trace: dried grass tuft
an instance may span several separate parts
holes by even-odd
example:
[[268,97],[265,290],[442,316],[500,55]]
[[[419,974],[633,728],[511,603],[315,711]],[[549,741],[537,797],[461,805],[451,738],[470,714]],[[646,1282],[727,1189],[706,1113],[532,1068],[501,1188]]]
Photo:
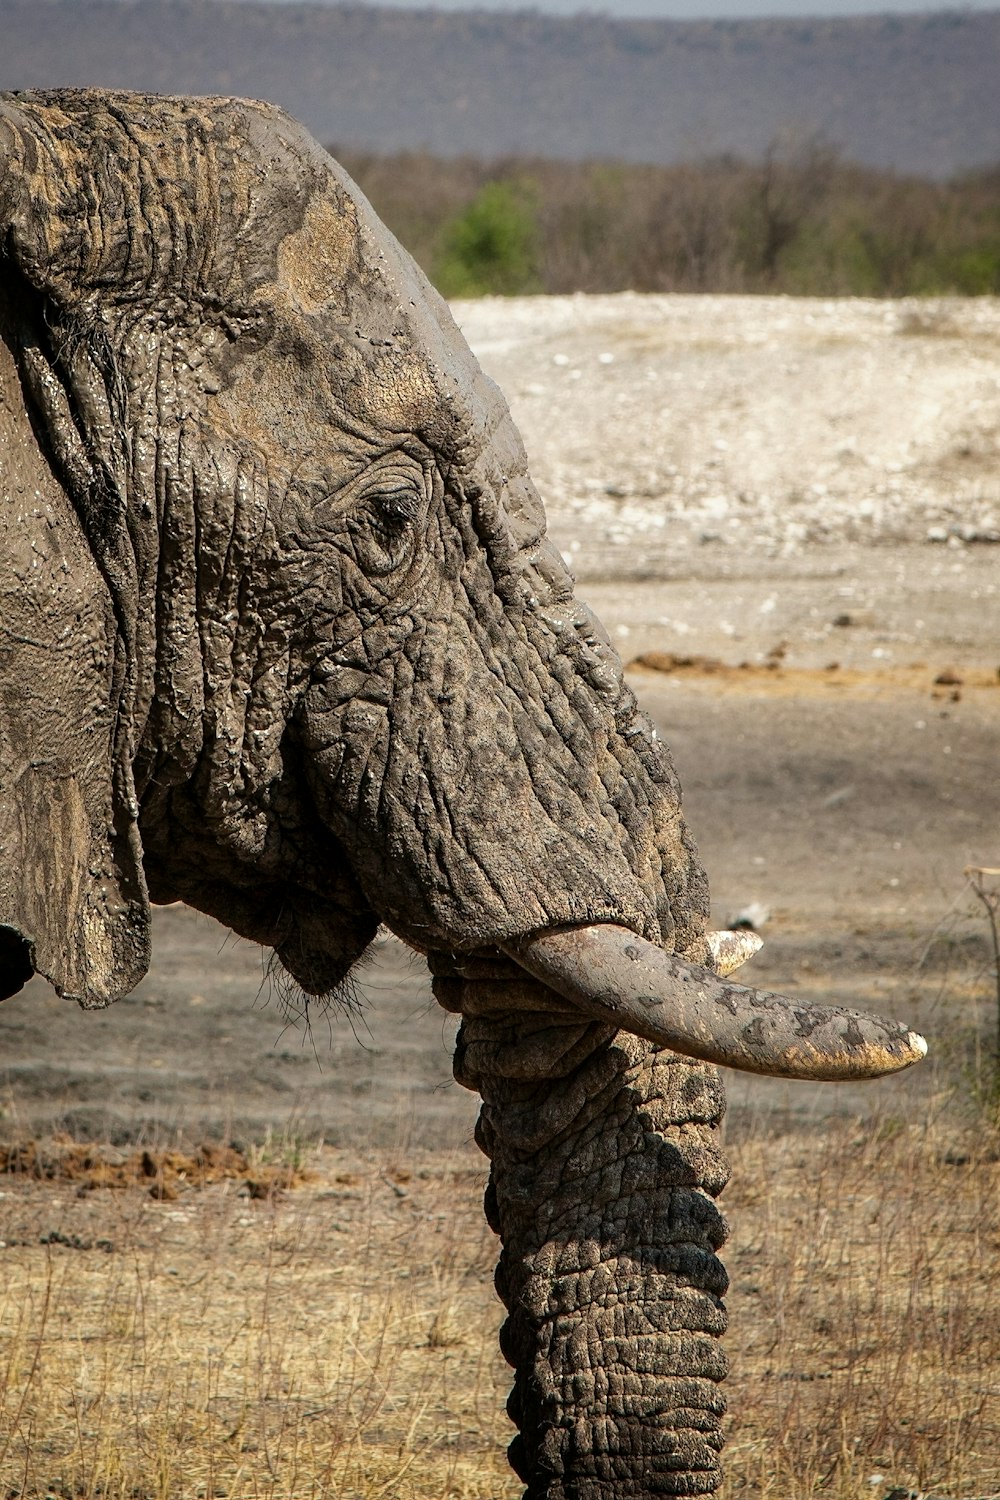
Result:
[[885,1119],[873,1128],[830,1121],[821,1134],[760,1135],[730,1147],[735,1174],[726,1201],[734,1232],[729,1246],[732,1377],[726,1495],[796,1500],[819,1495],[849,1500],[910,1488],[956,1499],[992,1495],[1000,1482],[1000,1323],[995,1310],[1000,1259],[1000,1140],[994,1131],[951,1125],[930,1106],[922,1121]]

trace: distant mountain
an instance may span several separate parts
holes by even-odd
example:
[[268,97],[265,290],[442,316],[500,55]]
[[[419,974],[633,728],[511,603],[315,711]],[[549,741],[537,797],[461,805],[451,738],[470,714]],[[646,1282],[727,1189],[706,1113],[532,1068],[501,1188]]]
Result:
[[848,157],[865,164],[936,176],[1000,160],[1000,10],[850,18],[700,22],[616,21],[597,16],[555,17],[532,13],[406,11],[355,5],[250,4],[224,0],[0,0],[0,88],[107,84],[152,91],[241,94],[273,99],[304,121],[321,140],[375,150],[423,147],[443,156],[525,154],[571,159],[599,157],[664,164],[724,152],[757,157],[780,134],[820,134]]

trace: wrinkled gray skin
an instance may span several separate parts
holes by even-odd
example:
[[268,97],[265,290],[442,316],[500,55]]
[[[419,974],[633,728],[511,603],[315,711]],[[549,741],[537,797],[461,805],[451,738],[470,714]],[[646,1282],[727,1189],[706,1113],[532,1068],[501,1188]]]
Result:
[[673,764],[624,684],[620,664],[549,542],[512,419],[434,292],[333,161],[281,112],[264,104],[72,92],[8,96],[0,105],[0,478],[0,994],[14,992],[35,969],[84,1006],[103,1006],[131,990],[147,968],[149,903],[183,899],[269,948],[308,994],[334,992],[383,923],[429,958],[440,1003],[462,1014],[455,1073],[484,1099],[478,1137],[492,1164],[487,1215],[504,1243],[496,1283],[509,1312],[501,1344],[514,1369],[512,1462],[531,1496],[583,1500],[708,1493],[719,1481],[725,1226],[714,1201],[728,1174],[715,1140],[724,1102],[715,1070],[591,1019],[503,956],[499,945],[569,924],[615,924],[695,963],[706,962],[707,883],[682,819]]

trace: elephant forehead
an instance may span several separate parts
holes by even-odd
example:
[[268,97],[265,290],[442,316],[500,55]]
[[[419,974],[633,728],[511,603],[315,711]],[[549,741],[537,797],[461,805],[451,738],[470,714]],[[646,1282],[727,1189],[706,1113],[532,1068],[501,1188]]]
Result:
[[153,325],[161,345],[173,338],[201,373],[189,382],[211,428],[216,394],[227,416],[270,457],[285,453],[314,470],[341,470],[340,452],[357,458],[413,434],[446,461],[498,488],[525,469],[524,452],[502,397],[476,363],[446,305],[340,167],[300,125],[274,106],[246,100],[149,97],[113,91],[69,90],[6,96],[0,114],[11,177],[0,170],[0,206],[8,215],[23,270],[71,316],[82,308],[89,326],[103,320],[113,341],[140,338],[127,357],[149,360],[137,330]]
[[352,414],[379,431],[413,432],[452,460],[468,457],[498,440],[515,455],[522,450],[501,395],[479,367],[446,305],[417,266],[376,216],[367,201],[341,168],[303,132],[298,144],[311,160],[302,219],[283,238],[277,252],[277,297],[311,345]]
[[309,201],[302,224],[284,237],[279,246],[277,260],[278,273],[290,296],[307,315],[321,311],[333,300],[340,304],[340,289],[359,261],[359,229],[356,208],[347,196],[338,201],[328,194]]
[[383,226],[371,222],[363,198],[345,198],[332,185],[309,203],[302,224],[290,231],[278,248],[276,280],[259,288],[255,302],[270,333],[264,343],[252,338],[232,351],[230,373],[245,395],[247,431],[265,420],[274,435],[284,426],[293,452],[307,416],[313,454],[320,459],[324,445],[315,420],[339,431],[338,446],[379,451],[413,435],[450,465],[497,490],[527,468],[523,446],[501,393],[480,369],[445,304]]

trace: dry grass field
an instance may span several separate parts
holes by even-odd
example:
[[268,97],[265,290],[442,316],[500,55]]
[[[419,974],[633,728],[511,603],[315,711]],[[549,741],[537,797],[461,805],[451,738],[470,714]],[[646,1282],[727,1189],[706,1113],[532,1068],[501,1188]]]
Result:
[[[371,1500],[383,1496],[454,1500],[511,1500],[520,1490],[504,1463],[506,1371],[495,1348],[499,1309],[489,1284],[495,1245],[478,1208],[484,1173],[471,1148],[450,1157],[362,1159],[279,1140],[214,1182],[203,1157],[53,1146],[41,1158],[13,1159],[4,1183],[4,1282],[0,1302],[0,1494],[65,1500],[265,1500]],[[905,1486],[955,1498],[995,1493],[1000,1463],[1000,1133],[985,1120],[956,1124],[956,1101],[944,1094],[918,1123],[885,1117],[873,1130],[843,1119],[823,1130],[776,1133],[760,1120],[729,1142],[735,1178],[725,1197],[733,1232],[727,1256],[733,1280],[727,1497],[851,1500]]]
[[298,1188],[255,1197],[242,1176],[203,1186],[196,1168],[163,1192],[162,1179],[124,1189],[93,1188],[74,1150],[66,1179],[8,1178],[4,1291],[0,1303],[2,1429],[0,1479],[4,1495],[171,1499],[219,1495],[254,1497],[498,1496],[512,1492],[503,1456],[503,1376],[496,1344],[497,1311],[490,1285],[493,1243],[480,1210],[482,1171],[477,1160],[432,1158],[427,1165],[351,1160],[330,1151],[313,1154]]

